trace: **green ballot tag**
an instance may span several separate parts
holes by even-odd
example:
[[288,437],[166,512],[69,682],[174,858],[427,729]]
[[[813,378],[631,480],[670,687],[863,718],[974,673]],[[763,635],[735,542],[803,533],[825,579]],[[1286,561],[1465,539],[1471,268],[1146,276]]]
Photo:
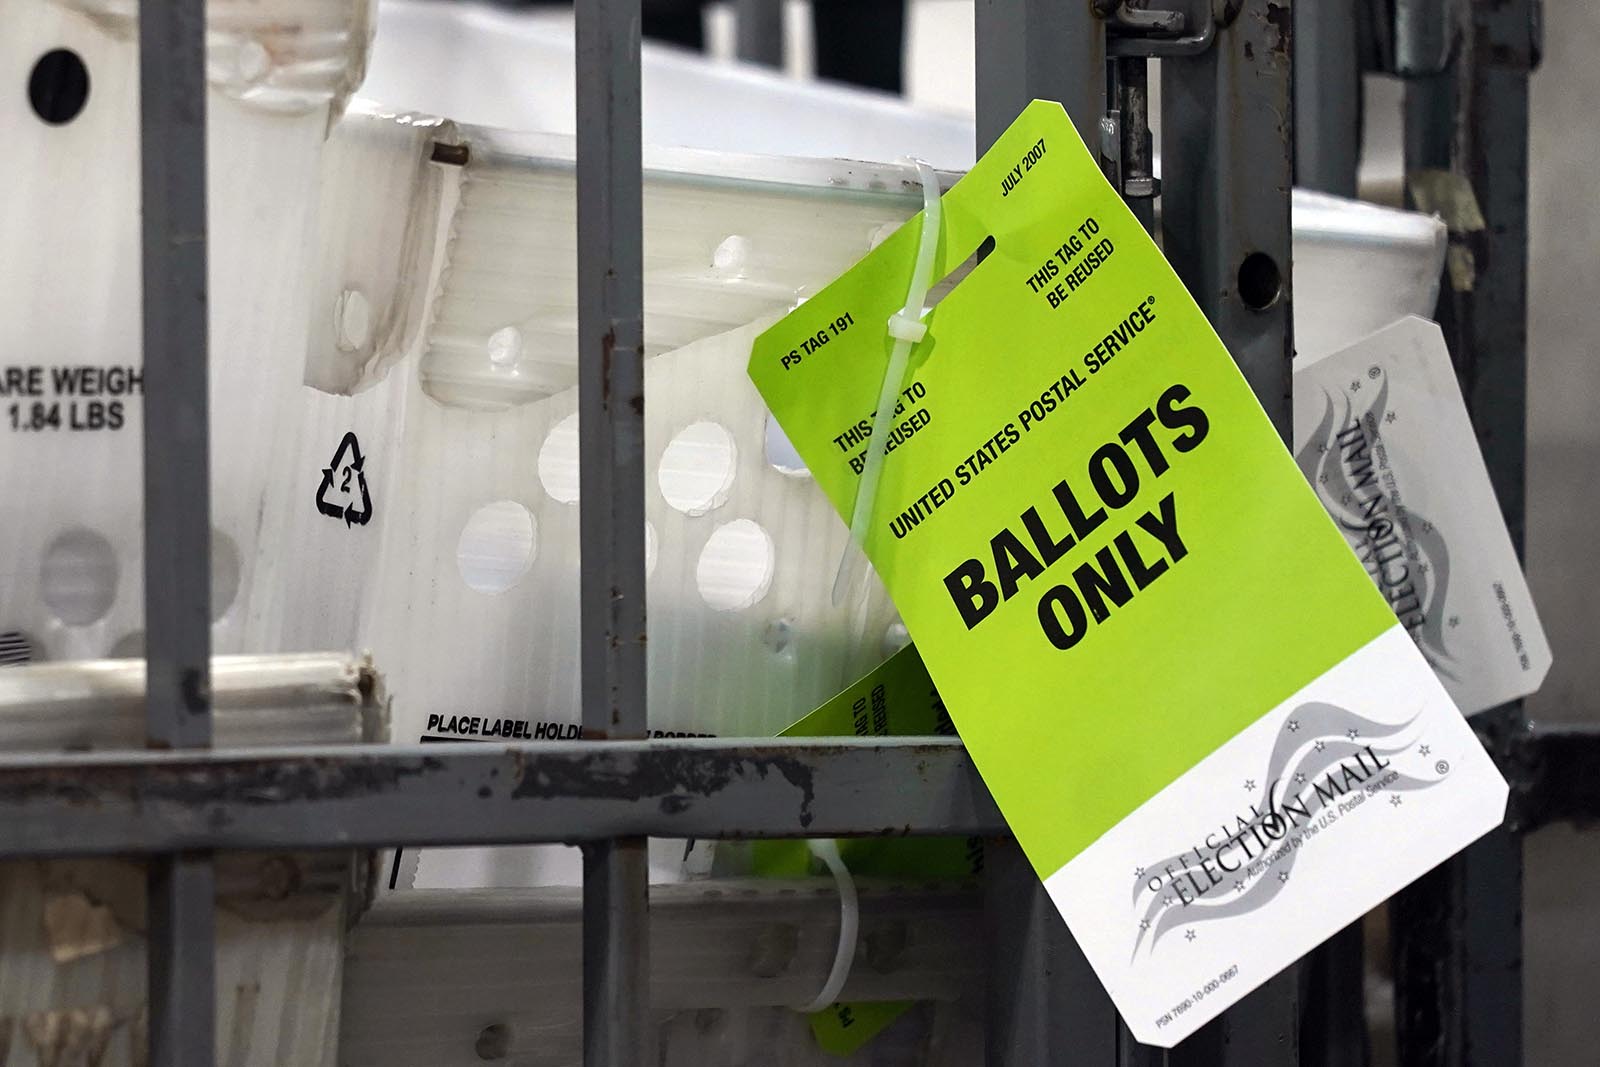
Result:
[[[1139,1040],[1169,1046],[1404,884],[1499,822],[1506,786],[1322,509],[1217,336],[1140,224],[1105,180],[1059,105],[1036,100],[943,199],[934,278],[947,278],[981,249],[986,253],[927,314],[903,384],[863,547],[892,596],[975,763],[1054,900]],[[837,511],[851,515],[892,342],[886,323],[903,304],[924,221],[919,213],[853,268],[756,339],[748,369],[756,386]]]
[[[787,729],[780,736],[816,737],[949,735],[954,727],[915,647],[909,645],[861,679]],[[874,838],[840,840],[840,853],[852,873],[863,877],[916,875],[921,878],[964,878],[981,872],[982,838]],[[811,1026],[819,1047],[834,1055],[850,1055],[901,1015],[912,1002],[839,1003],[811,1015]],[[798,877],[810,873],[814,861],[804,842],[782,840],[755,843],[753,869],[760,875]]]

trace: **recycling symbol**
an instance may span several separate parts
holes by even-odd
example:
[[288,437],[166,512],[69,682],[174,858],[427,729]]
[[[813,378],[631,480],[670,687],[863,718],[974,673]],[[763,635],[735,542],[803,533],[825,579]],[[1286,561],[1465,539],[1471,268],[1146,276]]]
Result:
[[341,441],[329,466],[322,469],[322,476],[316,497],[317,510],[326,516],[345,521],[347,528],[355,524],[364,525],[371,520],[373,509],[363,469],[364,461],[354,432],[347,432]]

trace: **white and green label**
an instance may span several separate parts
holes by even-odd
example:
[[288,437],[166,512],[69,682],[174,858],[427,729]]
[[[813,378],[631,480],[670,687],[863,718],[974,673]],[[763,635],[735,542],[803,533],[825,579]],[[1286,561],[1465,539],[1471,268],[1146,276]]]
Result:
[[[1506,787],[1325,513],[1220,341],[1147,234],[1102,176],[1059,105],[1035,101],[943,200],[935,278],[947,278],[982,248],[985,253],[926,316],[901,394],[864,548],[892,595],[958,730],[1017,837],[1139,1039],[1169,1046],[1373,904],[1499,822]],[[849,515],[891,346],[886,324],[903,302],[923,222],[919,213],[852,269],[757,338],[749,375],[840,514]],[[1297,883],[1281,877],[1294,857]],[[1358,862],[1371,878],[1346,877]]]

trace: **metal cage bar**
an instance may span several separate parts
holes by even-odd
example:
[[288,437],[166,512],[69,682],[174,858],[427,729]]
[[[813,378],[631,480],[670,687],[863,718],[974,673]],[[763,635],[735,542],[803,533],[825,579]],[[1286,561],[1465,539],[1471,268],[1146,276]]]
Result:
[[[641,17],[640,0],[590,0],[575,6],[579,359],[582,721],[587,735],[599,738],[643,738],[647,732],[647,704],[642,246]],[[586,1067],[624,1067],[655,1062],[655,1035],[649,1001],[648,868],[646,838],[635,836],[596,841],[584,849],[584,1055]]]
[[[169,0],[139,5],[139,37],[143,314],[143,353],[146,394],[143,417],[145,615],[148,658],[146,706],[148,742],[155,748],[204,748],[211,744],[210,661],[210,486],[209,479],[206,87],[204,0]],[[214,1062],[215,877],[209,854],[182,852],[151,858],[148,869],[148,944],[149,1062],[157,1067],[200,1067]]]
[[0,765],[0,858],[164,853],[220,847],[267,850],[583,842],[646,836],[687,839],[1000,834],[1005,824],[959,741],[906,737],[883,740],[842,738],[548,743],[504,747],[471,742],[379,747],[360,745],[174,753],[119,752],[11,757]]
[[[587,841],[584,896],[585,1064],[594,1067],[654,1063],[645,835],[696,837],[916,833],[1004,835],[1004,824],[958,743],[911,739],[863,742],[639,742],[646,732],[639,0],[583,0],[577,6],[583,705],[587,741],[569,745],[124,754],[0,760],[0,856],[134,853],[151,856],[150,1063],[187,1065],[213,1062],[214,885],[209,848]],[[204,0],[142,5],[140,35],[144,311],[146,554],[149,741],[154,748],[210,747]],[[1211,48],[1164,66],[1166,250],[1282,431],[1288,424],[1292,12],[1288,0],[1173,0],[1173,5],[1223,19]],[[1442,313],[1507,517],[1520,540],[1525,349],[1527,80],[1536,59],[1535,0],[1470,0],[1458,66],[1411,87],[1407,165],[1449,168],[1470,180],[1492,228],[1451,238],[1475,263],[1475,284],[1447,296]],[[1298,1059],[1297,978],[1289,971],[1172,1054],[1133,1045],[1014,842],[999,843],[986,879],[991,1067],[1055,1062],[1069,1054],[1117,1064],[1294,1064]],[[1520,845],[1502,830],[1403,896],[1400,953],[1401,1046],[1406,1063],[1518,1063],[1519,998]],[[1108,2],[976,0],[978,139],[987,144],[1032,96],[1061,99],[1091,145],[1104,131]],[[1519,709],[1484,717],[1486,741],[1500,754],[1514,750],[1523,731]],[[1396,58],[1421,54],[1423,44],[1397,39]],[[1417,965],[1425,951],[1440,957],[1432,972]],[[1326,167],[1347,176],[1343,155]]]
[[[1471,224],[1447,210],[1450,241],[1447,277],[1438,313],[1506,524],[1520,553],[1525,529],[1529,81],[1540,51],[1538,0],[1468,0],[1453,8],[1407,2],[1399,9],[1412,17],[1396,29],[1398,56],[1453,56],[1452,62],[1429,65],[1406,88],[1406,166],[1409,194],[1420,171],[1449,171],[1488,224]],[[1530,774],[1517,749],[1528,731],[1520,703],[1476,715],[1472,724],[1513,786],[1508,821],[1398,895],[1395,902],[1396,1019],[1401,1063],[1515,1066],[1522,1062],[1522,839],[1517,831]]]
[[1295,185],[1347,197],[1356,197],[1361,138],[1363,101],[1359,58],[1360,32],[1357,0],[1331,2],[1303,1],[1293,6],[1295,43],[1293,80],[1294,94]]
[[782,0],[735,0],[734,9],[735,18],[736,54],[741,61],[772,67],[782,67],[784,60],[784,5]]
[[[1363,96],[1360,54],[1362,19],[1359,4],[1302,2],[1294,4],[1294,185],[1346,197],[1357,196],[1361,145]],[[1358,920],[1336,933],[1301,962],[1300,977],[1302,1061],[1309,1067],[1365,1067],[1372,1060],[1364,1007],[1365,958],[1363,921]]]

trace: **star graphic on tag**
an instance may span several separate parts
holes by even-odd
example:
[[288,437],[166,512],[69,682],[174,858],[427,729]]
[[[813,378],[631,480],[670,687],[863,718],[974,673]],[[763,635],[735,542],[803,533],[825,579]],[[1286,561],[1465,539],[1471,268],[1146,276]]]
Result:
[[1278,878],[1281,883],[1287,883],[1290,877],[1289,872],[1285,871],[1278,872]]
[[1234,881],[1233,887],[1236,892],[1242,892],[1245,888],[1245,884],[1241,881]]
[[1173,903],[1173,899],[1169,896],[1164,896],[1162,899],[1162,903],[1163,907],[1169,907]]
[[1297,772],[1294,776],[1294,780],[1297,785],[1303,785],[1307,779],[1305,774]]
[[1452,628],[1458,627],[1460,623],[1460,616],[1451,616],[1448,620],[1448,625]]
[[1350,386],[1350,391],[1357,392],[1361,389],[1361,384],[1359,380],[1353,380]]
[[1146,931],[1150,928],[1150,924],[1148,920],[1140,920],[1139,927],[1141,931]]
[[1359,730],[1352,728],[1346,731],[1347,738],[1352,741],[1356,740],[1359,735]]
[[1320,752],[1324,750],[1326,746],[1326,741],[1319,739],[1313,743],[1316,751]]
[[1145,868],[1141,867],[1137,867],[1135,871],[1135,879],[1142,879],[1145,874]]
[[1286,728],[1291,732],[1296,732],[1300,729],[1300,725],[1298,721],[1294,719],[1289,719],[1286,724]]
[[1186,931],[1185,937],[1187,941],[1193,942],[1197,936],[1193,928]]
[[1244,783],[1244,789],[1247,791],[1254,791],[1256,787],[1256,784],[1254,780],[1246,780]]
[[1403,799],[1399,794],[1391,795],[1390,802],[1392,806],[1397,807],[1401,805]]
[[1424,744],[1420,746],[1418,750],[1420,755],[1427,756],[1430,754],[1431,750],[1430,746]]
[[1391,411],[1385,414],[1385,422],[1391,424],[1396,421],[1396,413]]

